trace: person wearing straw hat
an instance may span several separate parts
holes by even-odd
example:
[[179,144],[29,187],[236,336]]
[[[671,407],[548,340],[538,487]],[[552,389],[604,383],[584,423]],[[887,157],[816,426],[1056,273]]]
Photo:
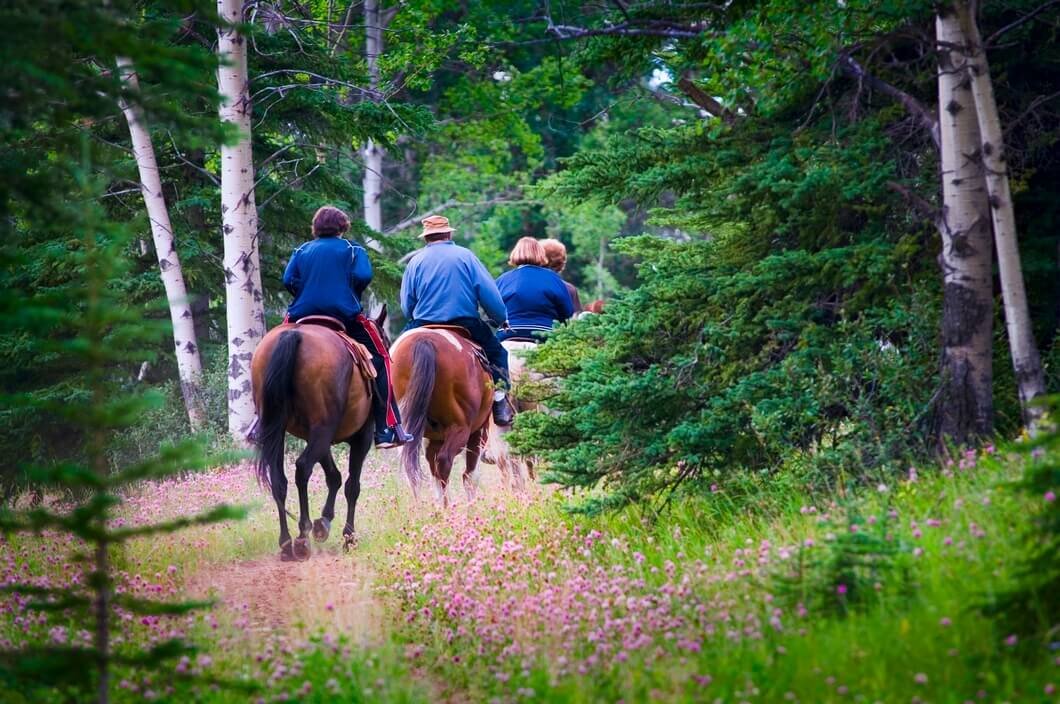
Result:
[[513,411],[505,393],[509,387],[508,354],[488,325],[480,318],[480,306],[494,327],[508,328],[507,311],[500,293],[491,275],[473,252],[452,242],[453,229],[445,216],[432,215],[422,220],[423,230],[420,235],[426,245],[409,260],[402,279],[400,298],[402,310],[408,321],[405,331],[428,324],[456,325],[467,329],[472,339],[481,346],[490,362],[495,389],[492,412],[497,426],[511,425],[513,418]]

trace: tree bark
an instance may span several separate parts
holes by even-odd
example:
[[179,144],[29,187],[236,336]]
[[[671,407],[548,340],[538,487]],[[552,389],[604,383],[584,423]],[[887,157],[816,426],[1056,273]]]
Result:
[[980,153],[983,165],[997,252],[1007,333],[1025,422],[1032,427],[1042,413],[1029,403],[1045,391],[1044,376],[1032,329],[1021,267],[1014,213],[1005,157],[1001,124],[988,63],[975,17],[975,6],[966,0],[960,0],[954,5],[963,36],[958,45],[964,48],[966,71],[974,101],[981,141]]
[[[150,133],[141,106],[122,98],[119,104],[128,123],[134,155],[138,166],[141,190],[150,223],[152,236],[171,317],[179,381],[190,426],[194,432],[205,427],[206,418],[202,395],[203,372],[193,315],[184,280],[181,264],[175,245],[172,226],[164,196],[157,162]],[[131,61],[125,57],[118,57],[117,64],[120,75],[130,94],[134,95],[139,92],[138,79]]]
[[[944,450],[946,440],[962,445],[992,433],[992,336],[993,318],[992,251],[989,210],[981,163],[977,155],[980,141],[974,105],[960,52],[941,49],[938,78],[940,152],[943,205],[938,224],[942,245],[939,261],[942,270],[944,291],[941,330],[941,363],[942,389],[937,420],[939,448]],[[936,35],[941,47],[960,43],[961,31],[956,15],[947,12],[936,17]]]
[[[365,170],[362,183],[364,216],[365,224],[376,233],[382,233],[382,186],[383,150],[369,138],[362,150],[362,156]],[[369,76],[369,88],[373,93],[378,90],[380,73],[378,63],[383,47],[383,29],[380,15],[379,0],[365,0],[364,5],[365,35],[365,55]],[[378,243],[370,239],[366,244],[378,250]]]
[[238,133],[237,142],[221,146],[221,203],[224,251],[223,262],[225,276],[228,349],[228,397],[229,431],[237,443],[244,444],[255,413],[250,374],[251,357],[264,332],[264,315],[259,258],[258,221],[254,190],[254,172],[251,139],[251,104],[247,71],[246,40],[235,27],[242,21],[242,0],[218,0],[218,13],[224,24],[218,31],[218,53],[221,65],[218,70],[218,84],[222,102],[219,111],[221,122],[231,124]]

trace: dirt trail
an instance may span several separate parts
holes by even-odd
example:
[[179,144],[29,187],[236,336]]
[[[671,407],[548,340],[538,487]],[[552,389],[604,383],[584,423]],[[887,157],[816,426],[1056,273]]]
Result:
[[[190,598],[215,598],[220,602],[213,612],[232,626],[236,640],[255,640],[270,634],[286,637],[309,636],[323,629],[333,635],[343,635],[360,643],[385,638],[383,607],[376,597],[370,556],[365,552],[374,541],[373,536],[386,525],[418,515],[430,516],[439,509],[429,499],[413,506],[398,504],[396,496],[406,491],[402,483],[397,480],[396,455],[372,453],[362,476],[362,494],[358,509],[358,532],[361,543],[348,554],[341,550],[341,525],[337,518],[328,542],[311,544],[312,556],[304,562],[281,562],[274,551],[248,560],[219,562],[202,568],[185,582],[183,593]],[[488,465],[477,473],[479,487],[489,492],[501,490],[497,468]],[[325,492],[322,473],[317,471],[310,482],[311,507],[318,511]],[[463,486],[453,486],[449,492],[455,506],[450,510],[461,510],[465,498]],[[455,483],[459,485],[463,469],[461,460],[454,471]],[[340,516],[345,516],[345,499],[340,496],[338,510]],[[260,495],[261,488],[251,487],[251,496]],[[264,503],[261,510],[271,515],[271,506]]]
[[363,642],[380,633],[381,612],[372,592],[373,574],[350,555],[344,555],[336,544],[317,549],[309,560],[302,562],[280,562],[274,554],[247,561],[230,563],[209,568],[196,575],[185,588],[192,597],[213,597],[219,600],[219,606],[249,638],[272,632],[307,635],[323,627],[334,635],[343,634],[358,642]]

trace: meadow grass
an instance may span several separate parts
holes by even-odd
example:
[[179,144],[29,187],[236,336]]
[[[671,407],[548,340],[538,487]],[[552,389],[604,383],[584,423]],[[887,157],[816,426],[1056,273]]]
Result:
[[[675,501],[659,516],[633,508],[592,518],[566,513],[567,495],[540,487],[522,496],[491,488],[479,502],[444,510],[411,500],[385,456],[373,455],[366,471],[358,521],[359,542],[352,555],[339,557],[334,545],[308,563],[308,569],[332,560],[343,575],[366,574],[366,598],[349,607],[372,611],[370,625],[347,626],[325,592],[299,587],[279,594],[276,609],[318,615],[313,623],[290,622],[263,629],[235,602],[187,617],[123,624],[126,638],[146,644],[176,634],[198,643],[200,651],[155,673],[122,678],[117,701],[531,701],[879,701],[883,702],[1054,701],[1059,662],[1049,643],[1023,643],[978,610],[1008,584],[1020,546],[1019,532],[1034,502],[1004,488],[1021,471],[1016,458],[966,457],[960,464],[865,490],[838,503],[817,504],[790,484],[779,483],[749,507],[745,492],[730,496],[722,486],[706,496]],[[118,558],[119,584],[138,593],[174,598],[247,569],[247,580],[295,578],[275,561],[275,507],[242,466],[145,486],[128,500],[122,519],[133,523],[199,509],[222,500],[251,506],[248,519],[131,543]],[[4,542],[5,568],[49,583],[78,578],[67,558],[74,546],[51,536],[22,536]],[[0,636],[13,645],[83,638],[58,616],[40,620],[10,598],[4,602]],[[313,513],[319,513],[324,490],[319,471],[312,484]],[[236,689],[184,680],[192,676],[237,683]],[[11,692],[10,701],[62,700],[56,692],[44,698]],[[248,584],[267,596],[282,584]],[[346,513],[340,499],[335,535]]]

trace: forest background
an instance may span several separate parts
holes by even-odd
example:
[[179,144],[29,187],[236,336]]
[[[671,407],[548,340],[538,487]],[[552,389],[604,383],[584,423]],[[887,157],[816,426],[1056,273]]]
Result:
[[[635,504],[654,509],[721,491],[751,505],[778,484],[827,497],[891,482],[925,459],[956,457],[960,446],[1015,436],[1040,417],[1031,397],[1060,390],[1060,143],[1060,4],[1043,0],[942,4],[920,0],[821,2],[632,3],[250,2],[13,2],[0,11],[3,152],[0,186],[5,327],[0,338],[2,480],[5,502],[34,487],[34,468],[90,462],[99,469],[135,466],[196,432],[216,448],[239,445],[247,425],[246,360],[256,335],[280,320],[289,299],[279,279],[292,249],[307,238],[311,212],[326,202],[349,211],[377,269],[372,303],[391,302],[420,218],[442,211],[494,274],[504,270],[507,250],[522,236],[557,237],[569,246],[568,276],[586,300],[607,299],[606,313],[560,329],[533,359],[537,368],[564,381],[546,392],[554,414],[528,414],[517,423],[513,446],[546,461],[545,481],[576,488],[570,506],[589,513]],[[93,426],[75,413],[102,387],[147,398],[102,445]],[[117,312],[94,330],[107,358],[84,352],[85,280],[94,277]],[[125,318],[145,321],[153,336],[120,332]],[[118,264],[99,279],[97,245]],[[1012,293],[1013,261],[1027,294]],[[1001,175],[1012,198],[997,196]],[[991,126],[1004,142],[989,148]]]
[[[376,247],[375,302],[394,299],[402,255],[413,249],[417,220],[443,210],[458,227],[458,237],[499,274],[510,246],[522,235],[559,237],[570,249],[567,274],[587,300],[617,297],[615,314],[560,335],[542,357],[543,367],[569,377],[560,406],[583,410],[521,433],[530,448],[550,451],[556,478],[582,485],[618,473],[650,494],[660,469],[686,466],[681,481],[749,469],[775,471],[783,458],[827,485],[846,472],[887,471],[946,442],[1016,430],[1021,415],[1001,312],[1000,280],[994,273],[985,316],[958,304],[945,316],[938,99],[934,3],[663,3],[561,6],[478,3],[460,10],[439,4],[251,4],[244,7],[256,206],[257,314],[278,322],[289,298],[278,280],[315,207],[332,201],[365,223],[354,236]],[[169,218],[206,381],[201,391],[209,431],[220,437],[233,422],[224,375],[233,371],[225,304],[227,262],[218,199],[221,165],[214,84],[215,8],[188,4],[181,13],[149,4],[128,6],[118,29],[157,28],[133,59]],[[5,114],[12,167],[60,159],[74,135],[88,136],[94,170],[106,181],[98,200],[109,217],[140,233],[131,247],[122,300],[164,320],[167,308],[127,123],[115,109],[121,90],[115,58],[101,56],[94,37],[79,35],[42,58],[26,37],[74,26],[48,4],[11,8],[8,78],[15,91]],[[979,17],[999,105],[1033,335],[1052,389],[1057,385],[1057,89],[1051,55],[1056,9],[1049,3],[984,3]],[[25,171],[8,167],[6,247],[28,265],[4,272],[9,301],[61,288],[78,272],[61,264],[68,231],[34,221],[52,219],[56,193],[27,195],[53,201],[38,213],[18,200]],[[112,370],[128,384],[160,388],[168,401],[119,452],[141,453],[188,432],[173,349],[161,340],[137,362]],[[5,487],[18,485],[17,463],[78,450],[68,428],[22,408],[4,410]],[[2,339],[4,387],[57,399],[75,391],[62,360],[30,352],[15,327]],[[947,367],[946,354],[961,326],[985,325],[988,393],[977,416],[954,402],[973,375]],[[88,80],[115,94],[112,101],[36,105],[54,90],[83,91]]]

